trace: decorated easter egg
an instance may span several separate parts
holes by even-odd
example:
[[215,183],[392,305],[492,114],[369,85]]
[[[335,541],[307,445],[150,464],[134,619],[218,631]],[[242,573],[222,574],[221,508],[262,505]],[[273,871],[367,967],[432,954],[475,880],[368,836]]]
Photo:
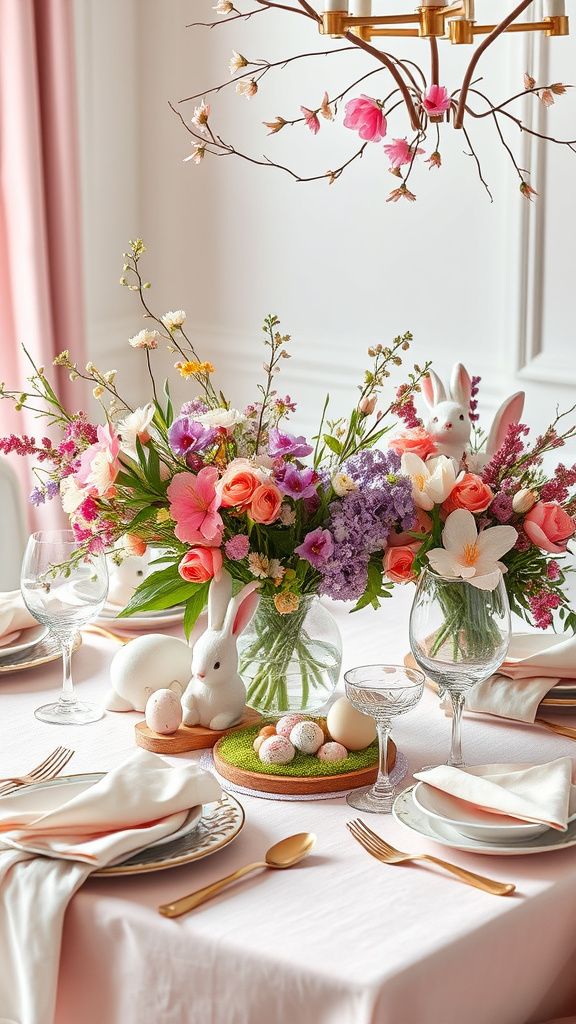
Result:
[[306,720],[306,716],[301,713],[291,713],[280,718],[276,724],[276,734],[289,738],[293,727],[298,723]]
[[288,764],[294,757],[296,752],[294,746],[287,737],[277,735],[266,738],[260,747],[258,752],[261,762],[269,764]]
[[321,761],[332,762],[343,760],[348,757],[348,750],[340,742],[331,741],[323,744],[317,751],[317,756]]
[[297,723],[291,730],[289,739],[294,747],[304,753],[309,754],[314,754],[324,742],[324,735],[323,731],[315,722],[303,720]]
[[168,735],[175,733],[182,721],[182,708],[179,696],[169,689],[160,689],[151,694],[146,704],[145,719],[150,730],[159,734]]
[[346,696],[342,696],[330,707],[327,717],[328,728],[332,739],[353,751],[362,749],[374,741],[377,734],[374,719],[356,710]]

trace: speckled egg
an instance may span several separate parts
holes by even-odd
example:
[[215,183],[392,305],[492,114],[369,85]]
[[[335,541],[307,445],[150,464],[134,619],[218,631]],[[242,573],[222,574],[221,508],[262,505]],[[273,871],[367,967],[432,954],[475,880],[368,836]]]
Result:
[[314,754],[324,742],[325,737],[323,731],[315,722],[303,720],[295,724],[290,733],[290,742],[300,751],[307,754]]
[[289,738],[292,730],[297,723],[307,720],[305,715],[301,713],[291,713],[280,718],[276,724],[276,734]]
[[334,762],[346,759],[348,756],[348,750],[340,743],[333,741],[324,743],[317,751],[317,756],[321,761],[328,762]]
[[362,749],[372,743],[376,737],[376,727],[374,719],[356,710],[346,696],[342,696],[330,707],[327,718],[328,729],[333,740],[340,743],[348,749],[354,751]]
[[277,735],[266,738],[260,747],[258,752],[261,762],[269,764],[288,764],[294,757],[296,752],[294,746],[287,737]]
[[164,735],[169,735],[175,733],[182,721],[182,708],[179,696],[170,689],[160,689],[153,692],[146,703],[145,716],[146,724],[153,732]]

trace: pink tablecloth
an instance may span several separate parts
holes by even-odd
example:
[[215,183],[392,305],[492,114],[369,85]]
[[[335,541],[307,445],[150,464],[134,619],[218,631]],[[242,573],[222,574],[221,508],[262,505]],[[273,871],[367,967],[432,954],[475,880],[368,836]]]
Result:
[[[365,816],[369,824],[402,850],[435,853],[476,871],[518,885],[513,897],[494,898],[430,867],[379,865],[354,842],[344,824],[357,814],[341,799],[315,802],[279,802],[241,796],[247,823],[235,841],[209,858],[145,877],[89,880],[73,898],[65,920],[56,1024],[295,1024],[535,1024],[576,1013],[576,848],[532,856],[486,857],[442,848],[415,835],[390,817]],[[109,770],[133,749],[134,724],[142,715],[109,713],[95,725],[68,728],[45,725],[33,718],[33,708],[58,692],[59,666],[0,677],[0,775],[27,768],[60,743],[77,750],[69,769],[74,772]],[[575,742],[535,728],[477,715],[464,720],[464,742],[469,762],[544,761],[566,754],[576,756]],[[369,610],[352,616],[334,606],[345,640],[344,668],[372,661],[400,661],[407,648],[407,622],[411,591],[399,592],[378,614]],[[286,835],[306,830],[317,833],[317,846],[309,858],[290,871],[257,873],[185,917],[170,921],[157,914],[157,905],[200,887],[262,856],[270,845]],[[393,735],[413,770],[447,755],[450,726],[432,692],[426,692],[418,709],[397,721]],[[87,634],[73,661],[78,693],[88,699],[102,698],[108,684],[108,667],[115,649],[112,643]]]

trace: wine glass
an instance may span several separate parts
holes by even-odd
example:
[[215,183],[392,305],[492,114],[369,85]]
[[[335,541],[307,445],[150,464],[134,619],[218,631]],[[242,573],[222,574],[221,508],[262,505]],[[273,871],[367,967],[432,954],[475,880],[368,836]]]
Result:
[[379,742],[379,765],[377,779],[373,785],[353,790],[346,798],[348,803],[357,809],[370,812],[390,813],[394,800],[395,788],[390,781],[387,763],[388,743],[392,718],[406,712],[416,705],[422,695],[424,684],[424,676],[421,672],[401,666],[380,664],[362,666],[351,669],[344,674],[345,692],[351,704],[359,711],[375,719]]
[[490,590],[480,589],[464,579],[442,577],[427,566],[420,575],[410,615],[410,647],[415,660],[426,676],[438,683],[438,691],[441,698],[448,690],[453,708],[451,750],[447,764],[458,768],[465,765],[462,755],[461,720],[467,689],[491,676],[504,660],[511,636],[510,608],[502,573],[496,586]]
[[63,664],[63,687],[57,703],[43,705],[35,711],[35,716],[42,721],[57,724],[86,724],[102,718],[103,710],[100,706],[79,701],[74,692],[71,670],[72,649],[78,629],[97,616],[105,603],[108,587],[108,570],[104,555],[83,555],[78,553],[78,543],[71,529],[35,532],[29,538],[21,569],[21,592],[26,605],[33,616],[47,626],[62,648]]

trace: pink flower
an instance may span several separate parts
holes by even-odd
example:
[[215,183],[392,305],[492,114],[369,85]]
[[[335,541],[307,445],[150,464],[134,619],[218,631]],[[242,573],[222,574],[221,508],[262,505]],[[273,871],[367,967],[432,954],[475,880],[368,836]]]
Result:
[[189,550],[180,561],[178,571],[181,577],[188,582],[195,583],[202,583],[219,576],[222,566],[222,555],[219,547],[209,547],[199,546]]
[[561,553],[566,551],[567,541],[576,532],[576,526],[573,520],[562,508],[557,502],[544,502],[540,501],[535,504],[525,517],[523,526],[526,533],[532,542],[543,550],[553,553]]
[[358,98],[353,99],[345,104],[345,117],[343,123],[345,127],[358,131],[360,138],[366,141],[380,142],[385,136],[387,129],[387,122],[380,104],[373,98],[363,94]]
[[308,533],[304,539],[303,543],[295,548],[295,553],[318,569],[332,554],[334,549],[333,539],[330,531],[319,528]]
[[390,160],[391,168],[396,169],[412,161],[413,155],[423,154],[424,150],[420,148],[415,149],[410,146],[406,138],[402,139],[395,139],[389,144],[384,145],[384,151]]
[[485,511],[492,502],[494,495],[490,487],[484,483],[479,476],[471,473],[464,473],[457,481],[449,496],[444,502],[442,507],[448,513],[452,512],[457,508],[467,509],[475,514]]
[[415,551],[413,547],[409,546],[395,546],[387,549],[383,561],[384,572],[387,579],[394,583],[405,583],[413,581],[417,576],[416,572],[412,569],[415,557]]
[[316,113],[313,111],[303,106],[300,106],[300,110],[304,116],[306,125],[315,136],[320,129],[320,123]]
[[436,454],[436,445],[431,435],[423,428],[419,426],[410,428],[390,440],[388,446],[401,455],[407,452],[411,452],[419,456],[422,460],[426,460],[430,456]]
[[249,551],[250,543],[248,535],[244,534],[237,534],[225,542],[225,549],[227,557],[233,560],[241,560],[246,557]]
[[422,105],[429,115],[441,114],[448,110],[451,105],[451,100],[445,87],[438,85],[432,85],[421,95]]
[[120,440],[109,424],[104,427],[99,425],[97,429],[97,442],[89,446],[81,455],[79,468],[75,475],[76,483],[84,486],[89,494],[96,495],[103,497],[110,496],[113,483],[120,469],[120,464],[117,457],[120,449]]
[[217,510],[221,503],[220,498],[214,487],[219,474],[215,467],[209,466],[204,468],[196,475],[192,473],[181,473],[174,476],[167,490],[167,494],[170,501],[170,515],[176,523],[175,536],[184,543],[220,545],[223,526],[222,520]]

